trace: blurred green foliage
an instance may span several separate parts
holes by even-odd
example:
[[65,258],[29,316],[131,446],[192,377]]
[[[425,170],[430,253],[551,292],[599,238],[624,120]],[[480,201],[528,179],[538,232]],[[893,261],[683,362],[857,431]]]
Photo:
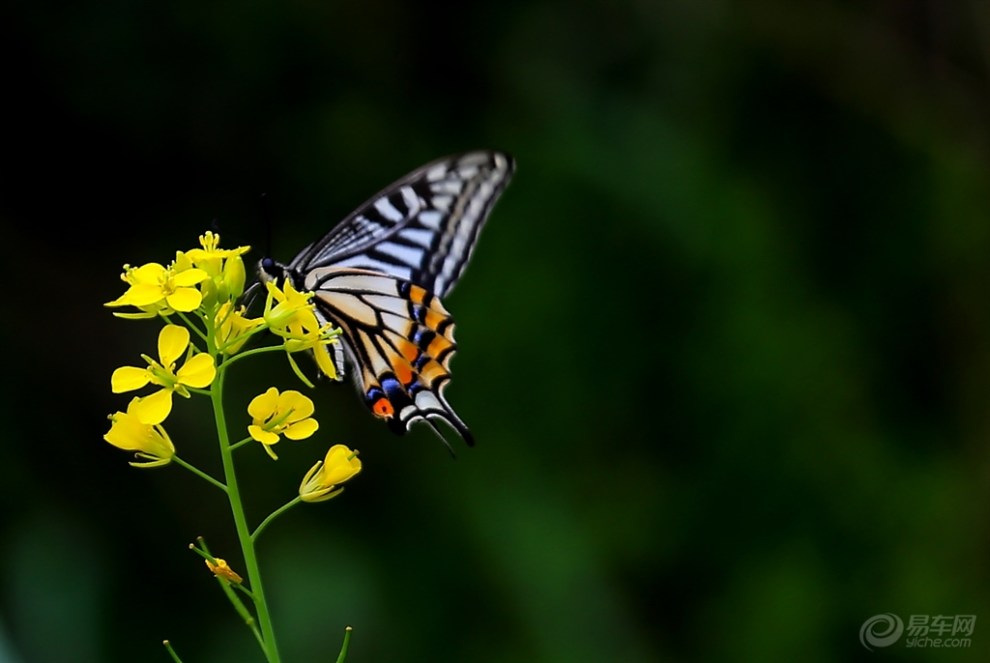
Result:
[[[0,445],[0,660],[15,663],[166,660],[159,642],[168,637],[187,661],[257,661],[253,643],[186,544],[200,534],[236,568],[236,544],[223,499],[176,467],[140,473],[100,438],[123,401],[109,392],[110,372],[154,347],[155,325],[115,321],[101,304],[120,294],[119,265],[167,260],[216,220],[226,244],[252,243],[256,260],[268,249],[257,196],[267,191],[274,207],[273,255],[286,260],[380,187],[432,157],[478,147],[504,148],[517,156],[519,173],[487,226],[468,274],[447,303],[457,318],[460,347],[448,396],[480,442],[451,461],[426,429],[394,438],[344,385],[315,390],[323,443],[286,444],[278,462],[246,451],[250,508],[257,519],[292,495],[303,472],[335,441],[360,448],[365,470],[339,500],[295,510],[265,533],[260,551],[286,661],[332,661],[346,624],[355,626],[350,661],[519,662],[795,660],[977,661],[990,654],[990,415],[990,222],[990,5],[980,2],[730,2],[498,3],[429,8],[395,1],[202,3],[13,2],[0,33],[7,75],[0,215],[6,247],[4,444]],[[977,614],[970,650],[910,649],[903,642],[871,654],[858,641],[864,619],[883,614]],[[184,455],[216,470],[207,406],[192,400],[170,419],[170,432]],[[265,388],[295,380],[283,360],[272,357],[231,384],[230,410]]]

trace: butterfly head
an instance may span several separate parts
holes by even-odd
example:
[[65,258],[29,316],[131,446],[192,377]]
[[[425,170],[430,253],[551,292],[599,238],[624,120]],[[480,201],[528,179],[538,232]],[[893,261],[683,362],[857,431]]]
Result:
[[289,268],[269,257],[265,257],[258,262],[257,273],[260,281],[264,283],[272,281],[278,284],[284,283],[290,276]]
[[276,262],[275,260],[269,257],[265,257],[260,260],[258,264],[258,275],[264,280],[275,280],[283,271]]

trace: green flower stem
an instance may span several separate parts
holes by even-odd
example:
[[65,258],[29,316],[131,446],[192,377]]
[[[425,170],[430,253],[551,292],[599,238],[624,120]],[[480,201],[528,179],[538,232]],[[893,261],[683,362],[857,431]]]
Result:
[[255,440],[249,436],[237,442],[230,445],[230,450],[232,451],[237,449]]
[[195,474],[206,481],[217,487],[226,493],[228,492],[226,485],[216,479],[175,455],[171,458],[174,462]]
[[272,513],[261,523],[258,526],[251,535],[252,540],[256,541],[261,532],[273,521],[279,516],[294,506],[302,501],[302,497],[298,496],[293,499]]
[[249,530],[238,485],[223,407],[223,386],[226,369],[232,362],[226,362],[219,367],[211,389],[211,397],[216,421],[219,443],[227,489],[227,493],[251,589],[254,595],[254,600],[263,639],[262,645],[269,663],[280,663],[281,659],[278,652],[273,626],[265,597],[252,537]]
[[296,375],[305,385],[311,389],[315,388],[314,384],[309,380],[298,366],[293,358],[291,353],[287,353],[287,357],[289,361],[290,365],[292,369]]
[[[177,315],[185,322],[186,326],[190,329],[205,342],[209,345],[209,340],[207,334],[188,316],[184,313],[180,311],[176,311]],[[169,322],[169,324],[175,324],[170,322]]]
[[349,643],[352,631],[352,627],[348,626],[345,628],[345,632],[341,649],[338,657],[336,663],[345,663],[348,651]]
[[172,659],[175,663],[183,663],[179,657],[172,647],[168,640],[164,640],[163,644]]
[[228,366],[247,357],[263,353],[277,351],[284,351],[283,346],[264,346],[244,351],[226,359],[224,362],[224,366]]
[[218,583],[237,613],[241,616],[245,623],[251,630],[262,649],[265,650],[265,642],[254,617],[247,608],[244,603],[234,590],[236,588],[241,590],[254,600],[254,596],[240,585],[233,585],[229,582],[217,576]]
[[269,329],[267,325],[255,327],[241,334],[234,338],[229,340],[222,346],[217,348],[220,353],[226,353],[229,347],[246,342],[251,336],[268,330]]

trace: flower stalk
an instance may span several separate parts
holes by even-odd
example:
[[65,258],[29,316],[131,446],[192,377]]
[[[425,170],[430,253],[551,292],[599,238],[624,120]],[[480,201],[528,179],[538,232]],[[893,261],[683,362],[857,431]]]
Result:
[[[270,388],[250,401],[240,434],[232,439],[224,392],[226,373],[235,362],[267,352],[282,351],[303,382],[311,386],[290,354],[302,351],[313,352],[318,371],[337,378],[336,366],[328,346],[337,342],[339,331],[318,322],[311,293],[297,292],[287,283],[282,290],[272,283],[267,284],[268,298],[263,315],[252,319],[238,301],[244,292],[245,272],[241,256],[248,248],[220,249],[218,236],[208,231],[200,239],[201,248],[177,252],[175,261],[166,266],[154,262],[138,267],[125,266],[121,279],[129,286],[124,294],[105,305],[113,308],[130,306],[138,312],[114,312],[121,319],[159,319],[165,323],[158,337],[157,359],[143,353],[144,366],[123,366],[112,372],[111,389],[116,394],[152,388],[154,393],[132,397],[126,411],[110,415],[111,428],[103,437],[108,443],[135,454],[134,466],[147,469],[175,463],[226,494],[244,563],[247,582],[223,560],[212,555],[202,539],[192,549],[202,556],[237,613],[252,632],[268,663],[281,663],[272,617],[266,598],[255,541],[272,522],[298,503],[323,501],[340,494],[342,484],[361,471],[356,451],[337,444],[304,478],[298,495],[268,515],[252,530],[245,512],[233,451],[256,441],[274,461],[277,457],[271,448],[282,439],[305,440],[319,429],[312,401],[298,391]],[[174,394],[187,398],[205,396],[210,397],[223,473],[222,481],[181,458],[162,423],[172,414]],[[267,330],[280,340],[277,345],[241,350]],[[167,640],[165,646],[174,662],[180,659]],[[348,629],[340,659],[346,655]]]
[[266,600],[252,535],[247,522],[240,493],[223,406],[223,385],[227,366],[221,365],[211,389],[211,395],[228,498],[252,593],[261,631],[263,649],[269,663],[281,663],[270,612]]

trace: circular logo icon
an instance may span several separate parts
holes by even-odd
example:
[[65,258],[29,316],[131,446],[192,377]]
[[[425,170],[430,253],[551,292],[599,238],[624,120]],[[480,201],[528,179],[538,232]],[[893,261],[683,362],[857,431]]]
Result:
[[871,616],[862,624],[859,635],[861,643],[867,650],[873,651],[873,647],[886,647],[895,643],[902,635],[904,628],[903,621],[896,615],[892,613],[885,613]]

